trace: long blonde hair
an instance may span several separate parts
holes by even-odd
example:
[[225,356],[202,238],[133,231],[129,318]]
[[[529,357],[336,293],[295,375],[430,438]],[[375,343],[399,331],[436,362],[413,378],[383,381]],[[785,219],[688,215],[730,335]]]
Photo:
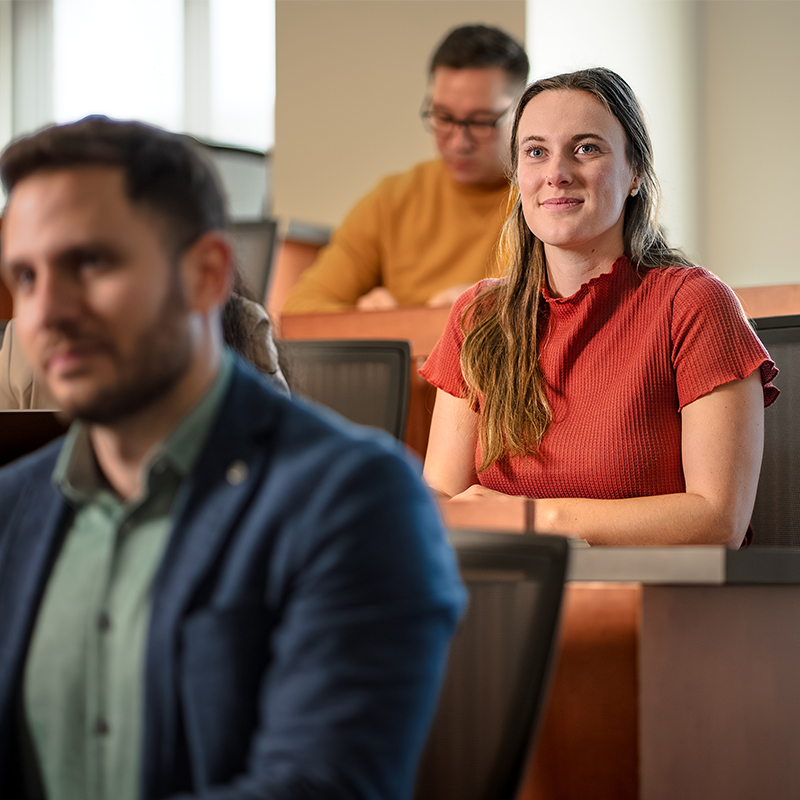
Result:
[[479,435],[482,457],[479,471],[483,471],[506,455],[535,454],[552,420],[552,410],[547,398],[539,358],[541,290],[547,275],[543,243],[530,231],[525,221],[516,176],[518,165],[518,127],[525,108],[532,98],[545,91],[584,91],[597,98],[622,125],[626,138],[626,158],[638,180],[638,193],[626,201],[623,235],[624,251],[639,272],[671,265],[692,265],[680,251],[670,248],[659,230],[657,220],[660,191],[653,164],[652,146],[640,106],[630,86],[617,74],[605,68],[592,68],[536,81],[525,90],[516,109],[511,136],[511,180],[514,187],[513,205],[500,238],[499,261],[508,265],[507,277],[479,294],[467,307],[461,320],[465,338],[461,353],[461,365],[471,404],[481,400]]

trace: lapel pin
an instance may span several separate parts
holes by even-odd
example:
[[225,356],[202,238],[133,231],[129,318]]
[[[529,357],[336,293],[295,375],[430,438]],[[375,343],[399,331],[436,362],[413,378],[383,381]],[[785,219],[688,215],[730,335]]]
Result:
[[230,464],[226,472],[226,479],[229,484],[233,486],[236,486],[244,482],[248,474],[248,468],[246,463],[241,460],[236,460]]

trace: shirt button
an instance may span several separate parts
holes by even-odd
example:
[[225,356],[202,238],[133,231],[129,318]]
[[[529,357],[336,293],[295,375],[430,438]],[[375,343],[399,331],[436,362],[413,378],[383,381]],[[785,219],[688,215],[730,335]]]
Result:
[[94,728],[94,735],[102,737],[106,736],[110,733],[110,729],[105,719],[98,717],[96,720]]
[[98,618],[98,628],[100,632],[104,633],[108,632],[111,628],[111,619],[109,615],[105,612],[101,612]]
[[247,478],[248,472],[247,464],[241,460],[236,460],[229,466],[226,472],[226,479],[229,484],[235,486],[241,484]]

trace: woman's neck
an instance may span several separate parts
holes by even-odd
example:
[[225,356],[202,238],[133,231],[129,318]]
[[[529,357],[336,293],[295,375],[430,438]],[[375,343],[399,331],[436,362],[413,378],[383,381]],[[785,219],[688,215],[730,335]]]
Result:
[[555,298],[563,298],[570,297],[576,293],[582,285],[599,275],[610,271],[614,263],[623,253],[621,249],[606,253],[599,253],[595,252],[585,253],[570,251],[559,248],[552,248],[545,245],[546,278],[550,295]]

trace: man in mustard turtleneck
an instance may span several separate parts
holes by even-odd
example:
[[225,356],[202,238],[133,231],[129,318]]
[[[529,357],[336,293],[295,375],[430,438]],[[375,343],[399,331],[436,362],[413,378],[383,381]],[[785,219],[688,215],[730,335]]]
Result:
[[355,206],[313,265],[306,271],[286,302],[284,313],[342,310],[346,308],[375,309],[416,306],[449,306],[466,287],[491,274],[493,252],[507,211],[509,187],[505,172],[505,158],[516,99],[524,86],[529,67],[524,48],[502,30],[479,25],[456,28],[448,34],[431,57],[429,93],[421,114],[433,136],[441,158],[417,165],[408,172],[387,177]]

